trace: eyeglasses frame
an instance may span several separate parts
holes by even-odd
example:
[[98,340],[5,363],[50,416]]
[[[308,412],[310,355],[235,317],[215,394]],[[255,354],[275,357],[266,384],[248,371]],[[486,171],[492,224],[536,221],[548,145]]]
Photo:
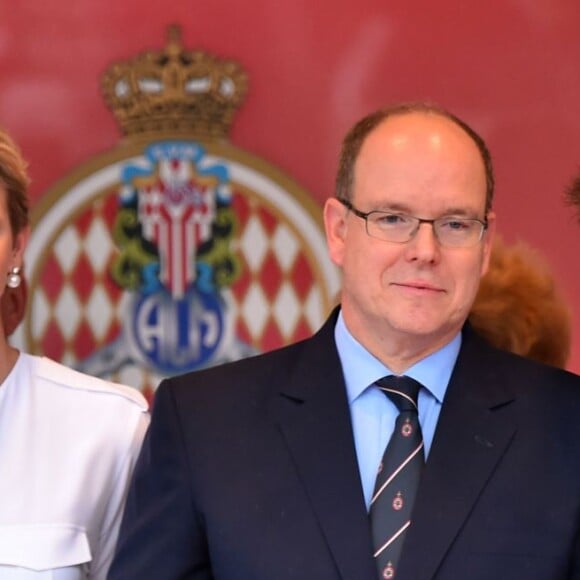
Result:
[[373,236],[369,233],[368,226],[368,217],[372,214],[391,214],[396,215],[395,212],[391,212],[380,210],[372,210],[368,212],[364,212],[355,207],[350,201],[340,198],[335,198],[341,203],[350,211],[355,215],[365,221],[365,232],[371,237],[392,243],[404,244],[412,240],[416,235],[422,223],[431,224],[435,238],[443,247],[473,247],[479,243],[483,238],[485,231],[489,228],[489,223],[486,217],[483,221],[476,218],[461,218],[481,224],[482,228],[478,240],[473,245],[465,246],[450,246],[442,243],[438,238],[434,224],[443,218],[428,219],[406,214],[400,214],[413,219],[417,220],[417,226],[413,231],[408,240],[400,241],[387,240]]

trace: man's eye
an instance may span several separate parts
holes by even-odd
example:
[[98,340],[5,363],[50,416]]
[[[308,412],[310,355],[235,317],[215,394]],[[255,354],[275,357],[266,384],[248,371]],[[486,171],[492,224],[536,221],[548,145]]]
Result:
[[471,221],[467,220],[457,219],[445,219],[440,222],[442,228],[452,231],[464,231],[470,229],[472,225]]
[[408,217],[403,215],[397,214],[382,213],[376,215],[375,219],[380,225],[385,226],[401,226],[408,225],[409,221]]

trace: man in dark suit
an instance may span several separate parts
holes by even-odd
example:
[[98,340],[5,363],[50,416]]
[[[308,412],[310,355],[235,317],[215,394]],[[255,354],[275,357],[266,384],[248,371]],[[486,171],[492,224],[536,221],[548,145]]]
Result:
[[[469,126],[443,109],[416,103],[381,110],[360,121],[344,139],[337,180],[337,197],[326,201],[324,216],[330,256],[343,272],[341,305],[312,339],[255,358],[164,381],[157,392],[152,421],[130,491],[116,557],[110,573],[111,580],[153,579],[280,580],[429,580],[519,580],[580,578],[580,378],[492,348],[476,336],[465,321],[488,263],[495,218],[492,208],[493,180],[490,156],[483,141]],[[415,433],[420,443],[379,487],[377,473],[389,464],[387,444]],[[418,398],[399,387],[385,387],[414,403],[406,411],[382,392],[383,378],[404,375],[419,388]],[[389,539],[377,541],[376,522],[388,521],[407,509],[413,509]],[[414,461],[421,462],[411,478],[404,479]],[[378,508],[380,495],[388,498],[386,511]],[[398,421],[406,412],[405,425],[399,430]],[[395,546],[396,554],[380,561]]]

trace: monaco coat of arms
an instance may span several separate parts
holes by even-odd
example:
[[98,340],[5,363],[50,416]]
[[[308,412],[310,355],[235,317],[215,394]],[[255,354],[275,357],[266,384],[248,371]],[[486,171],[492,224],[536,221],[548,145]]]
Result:
[[26,272],[30,287],[29,312],[18,339],[28,352],[41,353],[89,373],[132,385],[150,395],[161,378],[262,352],[308,336],[319,327],[332,306],[339,287],[338,273],[328,258],[317,205],[294,181],[266,162],[232,145],[227,136],[237,110],[248,90],[248,77],[237,62],[219,59],[201,50],[189,51],[182,46],[179,29],[172,26],[165,49],[145,52],[128,61],[115,63],[103,74],[102,91],[106,102],[118,121],[123,137],[115,148],[90,160],[64,178],[40,200],[33,215],[33,233],[27,253]]

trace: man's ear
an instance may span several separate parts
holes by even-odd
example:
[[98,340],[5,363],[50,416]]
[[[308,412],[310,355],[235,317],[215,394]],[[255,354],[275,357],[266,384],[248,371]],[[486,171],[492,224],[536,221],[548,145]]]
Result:
[[342,266],[343,261],[346,233],[347,235],[347,225],[346,220],[347,210],[343,204],[336,198],[328,198],[325,204],[323,215],[327,244],[331,260],[338,266]]
[[481,277],[488,271],[490,259],[496,227],[496,216],[494,212],[489,212],[487,216],[487,220],[488,226],[486,230],[484,235],[483,246],[483,256],[481,272]]

